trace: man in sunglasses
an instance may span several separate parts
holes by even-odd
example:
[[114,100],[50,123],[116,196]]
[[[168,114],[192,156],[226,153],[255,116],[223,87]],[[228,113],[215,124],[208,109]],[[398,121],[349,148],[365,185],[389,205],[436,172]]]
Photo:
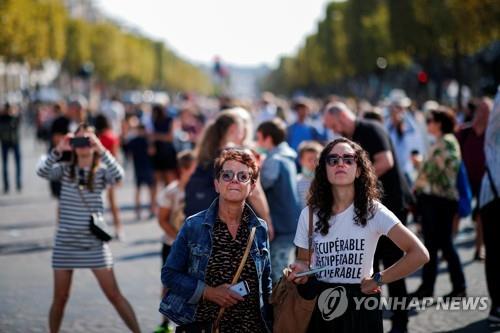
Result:
[[[326,106],[324,116],[325,126],[331,129],[337,134],[341,135],[359,144],[368,154],[383,189],[382,203],[394,213],[404,225],[406,224],[407,208],[412,201],[412,195],[408,185],[399,167],[389,135],[379,123],[370,120],[360,119],[342,102],[332,102]],[[374,272],[380,271],[379,262],[382,261],[385,268],[390,267],[403,256],[403,252],[387,237],[383,236],[379,240],[374,260]],[[392,319],[392,330],[396,332],[407,332],[408,314],[405,310],[395,310]],[[407,297],[406,282],[402,279],[388,284],[390,297]]]

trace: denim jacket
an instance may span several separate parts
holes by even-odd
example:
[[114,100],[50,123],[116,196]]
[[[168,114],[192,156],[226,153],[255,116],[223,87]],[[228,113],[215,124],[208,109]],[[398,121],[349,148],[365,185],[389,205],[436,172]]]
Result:
[[[163,285],[167,288],[167,292],[160,304],[159,311],[177,324],[186,324],[194,322],[197,308],[205,286],[205,275],[212,248],[213,227],[218,213],[218,197],[208,209],[189,217],[181,229],[173,245],[166,263],[162,268],[161,277]],[[272,291],[272,287],[269,244],[267,233],[267,226],[263,220],[257,217],[253,211],[248,207],[251,212],[249,227],[256,227],[256,234],[250,251],[250,255],[255,263],[259,281],[260,307],[263,320],[270,332],[272,327],[271,322],[272,313],[269,301]]]

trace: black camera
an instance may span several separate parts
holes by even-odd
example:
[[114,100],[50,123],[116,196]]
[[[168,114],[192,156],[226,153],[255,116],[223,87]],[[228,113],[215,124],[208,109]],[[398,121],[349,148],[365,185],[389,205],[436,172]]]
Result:
[[73,148],[77,148],[90,147],[90,139],[87,137],[74,137],[70,139],[70,144]]

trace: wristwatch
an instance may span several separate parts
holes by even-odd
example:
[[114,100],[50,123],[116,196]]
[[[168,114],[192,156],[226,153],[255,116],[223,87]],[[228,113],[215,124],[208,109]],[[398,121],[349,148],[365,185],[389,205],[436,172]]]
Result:
[[378,272],[373,275],[373,279],[379,287],[383,285],[382,278],[382,274],[379,272]]

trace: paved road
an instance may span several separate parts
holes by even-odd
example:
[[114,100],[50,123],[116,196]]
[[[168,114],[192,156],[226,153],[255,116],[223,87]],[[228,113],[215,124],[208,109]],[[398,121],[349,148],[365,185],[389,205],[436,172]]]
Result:
[[[25,141],[22,146],[24,186],[22,193],[11,193],[0,197],[0,332],[47,332],[47,317],[52,291],[52,271],[50,267],[51,244],[54,231],[56,202],[50,197],[47,183],[34,174],[35,165],[44,148],[35,144],[29,132],[25,130]],[[112,242],[111,246],[115,261],[115,270],[120,287],[133,306],[144,332],[151,332],[161,319],[157,310],[160,290],[160,230],[154,220],[136,221],[132,210],[133,192],[130,168],[126,179],[118,194],[127,238],[125,242]],[[62,332],[125,332],[126,328],[99,288],[90,270],[76,270],[62,328]],[[475,311],[438,311],[433,307],[410,317],[410,332],[486,332],[491,331],[486,322],[487,312]],[[482,263],[472,261],[474,233],[469,221],[463,221],[461,231],[457,239],[461,258],[464,266],[470,295],[487,296],[484,275],[484,267]],[[437,294],[441,295],[450,291],[450,283],[443,263],[437,283]],[[414,290],[419,282],[418,274],[408,279],[409,291]],[[390,322],[385,320],[385,330],[390,329]]]

